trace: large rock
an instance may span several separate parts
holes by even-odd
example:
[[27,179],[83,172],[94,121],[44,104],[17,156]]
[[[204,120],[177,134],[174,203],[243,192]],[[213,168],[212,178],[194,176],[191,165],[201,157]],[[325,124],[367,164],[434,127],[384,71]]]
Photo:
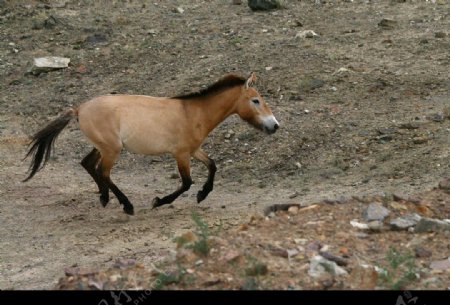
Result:
[[434,232],[443,231],[450,231],[450,223],[440,220],[436,219],[426,218],[425,217],[420,219],[415,228],[415,232],[418,233]]
[[366,221],[374,221],[379,220],[377,221],[382,221],[391,213],[388,209],[377,203],[371,203],[363,213],[363,216]]
[[319,278],[325,275],[330,274],[334,276],[336,276],[347,275],[348,273],[346,270],[340,267],[334,262],[326,259],[320,255],[315,255],[317,256],[312,257],[310,261],[310,265],[308,273],[311,276],[315,278]]
[[282,8],[279,0],[248,0],[248,6],[254,11],[264,11]]
[[396,230],[406,230],[411,227],[414,227],[421,220],[421,216],[415,213],[411,213],[401,217],[399,217],[395,219],[390,222],[391,229]]

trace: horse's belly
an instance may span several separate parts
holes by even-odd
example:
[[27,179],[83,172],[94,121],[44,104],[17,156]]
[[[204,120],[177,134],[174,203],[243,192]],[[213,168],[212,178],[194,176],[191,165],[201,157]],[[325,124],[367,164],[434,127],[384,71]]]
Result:
[[147,136],[149,137],[137,139],[133,138],[124,139],[123,144],[124,148],[129,151],[134,153],[148,155],[161,155],[165,153],[170,153],[172,150],[170,146],[164,141],[160,141],[157,137],[153,137],[150,135]]

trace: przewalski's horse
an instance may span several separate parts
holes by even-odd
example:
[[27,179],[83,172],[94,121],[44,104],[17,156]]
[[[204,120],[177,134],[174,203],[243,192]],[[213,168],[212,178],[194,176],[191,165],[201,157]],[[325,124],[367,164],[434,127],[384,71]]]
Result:
[[209,172],[207,180],[197,195],[197,202],[203,201],[212,190],[216,168],[215,163],[200,147],[207,136],[216,126],[232,114],[237,114],[245,121],[268,134],[272,134],[279,128],[279,124],[261,95],[252,86],[257,77],[252,73],[248,79],[229,74],[207,88],[195,93],[170,98],[133,95],[108,95],[95,98],[67,111],[33,136],[27,156],[32,156],[29,175],[24,181],[31,179],[35,173],[44,167],[50,156],[55,140],[59,134],[73,118],[78,118],[80,129],[93,145],[93,149],[80,163],[92,177],[98,186],[102,205],[106,206],[109,201],[109,189],[113,192],[127,214],[134,215],[134,208],[128,199],[111,180],[110,173],[123,148],[135,153],[147,155],[159,155],[170,152],[176,160],[183,185],[174,192],[162,198],[157,197],[153,199],[153,208],[171,203],[181,194],[189,189],[192,183],[190,175],[190,159],[193,157],[205,164]]

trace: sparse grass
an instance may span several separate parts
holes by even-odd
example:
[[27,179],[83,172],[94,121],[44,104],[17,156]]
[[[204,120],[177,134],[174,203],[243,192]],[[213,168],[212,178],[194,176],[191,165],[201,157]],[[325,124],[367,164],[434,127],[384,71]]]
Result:
[[173,284],[184,284],[182,283],[190,284],[192,283],[194,279],[189,274],[188,276],[186,271],[181,265],[177,264],[177,270],[176,272],[168,273],[160,273],[157,277],[154,283],[153,288],[153,289],[158,290],[159,290],[168,285]]
[[416,280],[417,280],[416,273],[416,268],[414,258],[412,254],[407,252],[403,253],[399,252],[396,248],[392,247],[388,250],[386,258],[388,265],[384,270],[386,271],[380,274],[380,280],[382,285],[390,289],[396,290],[403,289],[409,284]]
[[211,232],[208,225],[206,223],[197,213],[193,213],[191,218],[195,221],[196,227],[195,233],[199,239],[196,241],[190,246],[194,252],[198,255],[204,256],[207,257],[210,251],[210,247],[208,243],[208,240],[211,235]]

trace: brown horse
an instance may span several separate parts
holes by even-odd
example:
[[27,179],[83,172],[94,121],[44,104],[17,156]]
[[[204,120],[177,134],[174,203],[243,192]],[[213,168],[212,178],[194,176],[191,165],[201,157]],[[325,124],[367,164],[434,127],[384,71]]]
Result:
[[82,160],[81,164],[93,178],[99,189],[101,203],[105,206],[109,201],[109,189],[113,192],[123,206],[124,212],[131,215],[135,212],[133,206],[128,199],[110,179],[111,170],[123,148],[135,153],[147,155],[159,155],[170,152],[176,160],[183,185],[174,192],[162,198],[156,197],[153,201],[153,208],[171,203],[181,194],[189,189],[192,183],[190,175],[190,162],[191,156],[199,160],[207,166],[209,172],[207,180],[197,195],[197,202],[203,201],[212,190],[216,169],[215,162],[200,148],[204,140],[213,129],[230,115],[237,114],[245,121],[268,134],[272,134],[279,128],[279,124],[261,95],[252,86],[257,77],[252,73],[248,79],[233,75],[228,75],[205,89],[198,92],[169,98],[134,95],[108,95],[95,98],[67,111],[33,136],[27,156],[33,155],[29,175],[24,181],[31,179],[35,173],[44,167],[50,156],[54,142],[58,135],[73,118],[77,117],[80,129],[94,146],[93,150]]

